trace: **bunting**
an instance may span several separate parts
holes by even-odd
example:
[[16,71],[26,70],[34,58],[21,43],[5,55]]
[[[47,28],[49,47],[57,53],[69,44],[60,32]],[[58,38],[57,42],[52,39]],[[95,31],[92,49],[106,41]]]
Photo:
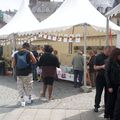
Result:
[[33,41],[38,40],[41,38],[48,40],[56,41],[61,42],[71,42],[69,43],[73,42],[77,42],[76,43],[80,42],[80,38],[81,38],[80,34],[74,34],[76,35],[72,34],[51,34],[53,35],[46,33],[37,33],[39,34],[29,35],[30,36],[25,35],[24,37],[22,36],[23,37],[19,36],[18,35],[19,39],[23,40],[22,39],[24,40],[29,39],[31,40],[29,41]]

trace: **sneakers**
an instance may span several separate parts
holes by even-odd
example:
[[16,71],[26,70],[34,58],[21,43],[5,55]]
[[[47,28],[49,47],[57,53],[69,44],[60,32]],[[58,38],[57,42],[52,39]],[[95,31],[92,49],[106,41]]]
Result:
[[31,100],[31,95],[27,97],[26,102],[28,104],[32,104],[33,102],[32,98]]
[[28,104],[31,104],[32,102],[31,98],[30,100],[29,98],[27,101]]
[[25,107],[26,104],[24,99],[22,97],[20,102],[22,107]]
[[95,107],[94,110],[94,112],[98,112],[98,108]]
[[34,101],[30,98],[25,97],[27,98],[25,99],[26,98],[21,98],[20,102],[22,107],[25,107],[27,103],[28,104],[32,104],[33,102]]

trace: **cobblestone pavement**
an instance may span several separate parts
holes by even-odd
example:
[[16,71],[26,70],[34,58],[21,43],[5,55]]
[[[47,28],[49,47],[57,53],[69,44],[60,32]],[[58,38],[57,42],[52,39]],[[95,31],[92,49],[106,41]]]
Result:
[[99,113],[94,113],[93,110],[94,102],[95,90],[89,93],[81,93],[78,87],[77,89],[73,88],[73,83],[63,81],[59,81],[55,82],[54,88],[54,92],[55,100],[49,102],[45,102],[40,99],[40,91],[42,88],[42,82],[34,82],[33,99],[34,100],[33,104],[24,108],[20,107],[19,100],[19,96],[17,91],[16,82],[12,77],[0,77],[0,120],[46,120],[103,120],[103,108],[101,108]]

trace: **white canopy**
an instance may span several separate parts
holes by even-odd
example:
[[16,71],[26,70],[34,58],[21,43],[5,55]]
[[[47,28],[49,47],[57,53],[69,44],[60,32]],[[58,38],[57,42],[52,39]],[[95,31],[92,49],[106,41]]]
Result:
[[15,33],[28,31],[32,29],[33,27],[38,25],[39,23],[39,21],[35,18],[30,9],[28,6],[28,2],[25,0],[23,0],[23,1],[18,11],[8,24],[4,26],[4,27],[0,29],[0,35],[8,35],[12,33]]
[[118,15],[116,14],[120,13],[120,4],[117,5],[117,6],[108,12],[107,11],[106,16],[111,17],[114,15]]
[[[94,27],[95,28],[99,28],[99,30],[105,30],[106,26],[106,18],[98,11],[93,6],[89,1],[90,0],[65,0],[64,2],[56,12],[54,13],[48,18],[42,22],[41,22],[37,28],[38,30],[45,31],[57,31],[66,29],[73,26],[86,23]],[[111,22],[110,23],[110,28],[114,30],[120,30],[120,27]]]
[[[7,35],[13,33],[30,32],[30,33],[34,31],[48,32],[61,31],[69,28],[76,25],[80,25],[86,23],[97,29],[101,30],[105,30],[106,26],[106,18],[98,11],[93,6],[89,1],[90,0],[65,0],[63,4],[58,8],[58,10],[45,20],[43,22],[39,23],[30,10],[27,3],[26,4],[26,0],[23,0],[23,3],[22,3],[20,8],[16,14],[10,22],[0,30],[0,35]],[[111,29],[120,31],[120,27],[111,22],[110,23],[110,27]]]

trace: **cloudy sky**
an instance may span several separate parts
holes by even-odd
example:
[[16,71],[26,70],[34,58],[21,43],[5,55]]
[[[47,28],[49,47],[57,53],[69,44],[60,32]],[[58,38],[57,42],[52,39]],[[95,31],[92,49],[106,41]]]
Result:
[[[18,10],[20,5],[22,1],[23,0],[0,0],[0,10],[6,10],[11,9],[12,10],[17,9]],[[64,1],[62,0],[50,0],[53,1]]]

